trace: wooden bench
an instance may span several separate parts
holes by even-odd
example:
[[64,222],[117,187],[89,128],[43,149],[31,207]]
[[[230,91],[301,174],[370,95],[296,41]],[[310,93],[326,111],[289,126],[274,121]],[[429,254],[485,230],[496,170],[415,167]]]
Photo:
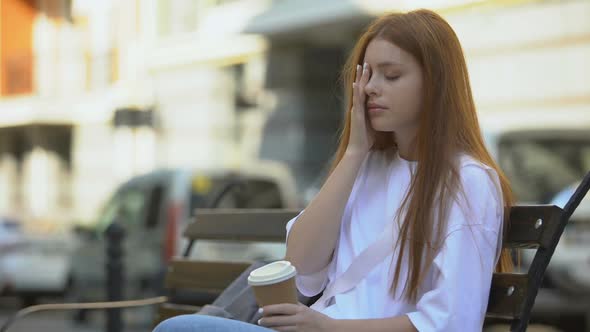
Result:
[[[525,331],[529,321],[532,309],[546,269],[569,219],[590,187],[590,172],[582,182],[563,209],[553,205],[519,205],[511,207],[509,213],[509,222],[504,235],[503,247],[511,249],[531,248],[536,249],[536,253],[527,273],[494,273],[491,286],[486,318],[486,324],[509,321],[511,325],[511,331]],[[192,240],[189,249],[193,241],[199,239],[225,239],[237,241],[267,241],[284,242],[286,235],[286,223],[300,212],[299,211],[237,210],[232,211],[212,210],[200,210],[194,223],[190,225],[184,235]],[[167,286],[176,290],[189,288],[210,291],[212,295],[211,299],[247,268],[248,264],[226,263],[211,263],[195,262],[184,259],[172,263],[167,279]],[[157,321],[182,313],[194,312],[205,302],[199,302],[188,308],[169,303],[162,306]]]
[[546,269],[564,230],[570,218],[590,188],[590,171],[578,187],[563,209],[553,205],[514,206],[510,209],[509,220],[509,227],[504,237],[503,248],[521,248],[536,249],[535,256],[526,273],[495,273],[493,277],[486,317],[489,322],[498,319],[507,319],[511,321],[511,331],[525,331],[528,325],[537,294],[541,286]]
[[222,291],[244,271],[251,265],[246,262],[231,262],[197,261],[189,258],[196,240],[219,240],[239,242],[265,242],[284,243],[286,234],[286,223],[298,214],[298,210],[270,209],[199,209],[195,216],[194,221],[188,226],[183,235],[189,241],[182,257],[172,261],[168,269],[165,281],[165,286],[168,290],[168,302],[161,305],[155,320],[155,324],[167,318],[182,314],[196,313],[203,305],[212,303]]

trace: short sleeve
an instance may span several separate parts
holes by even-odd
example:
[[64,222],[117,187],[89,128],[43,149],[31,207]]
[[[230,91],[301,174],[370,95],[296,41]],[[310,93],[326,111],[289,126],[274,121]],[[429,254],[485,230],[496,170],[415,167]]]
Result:
[[[296,278],[296,284],[297,288],[303,295],[308,297],[312,297],[320,293],[326,286],[328,282],[328,277],[329,271],[334,261],[334,255],[331,261],[322,269],[312,274],[304,275],[298,274]],[[286,226],[287,233],[286,238],[286,244],[291,229],[293,225],[304,211],[303,211],[288,222]]]
[[490,169],[469,166],[461,170],[461,179],[467,202],[455,201],[451,207],[447,231],[443,246],[435,257],[432,267],[433,271],[433,282],[432,289],[425,292],[418,301],[416,311],[406,314],[418,331],[482,331],[493,273],[501,251],[501,238],[503,202],[496,173]]

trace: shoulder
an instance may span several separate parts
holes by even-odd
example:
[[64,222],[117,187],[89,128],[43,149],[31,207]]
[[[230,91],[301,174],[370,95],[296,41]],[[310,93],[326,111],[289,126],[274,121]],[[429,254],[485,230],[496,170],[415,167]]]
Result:
[[459,166],[458,168],[460,180],[464,190],[475,190],[479,189],[479,191],[488,187],[500,189],[499,186],[500,184],[498,174],[494,168],[466,154],[462,154],[459,158]]
[[496,218],[500,218],[504,206],[501,186],[497,172],[494,168],[468,155],[463,155],[460,157],[459,176],[460,180],[456,201],[466,215],[476,214],[482,217],[486,214]]

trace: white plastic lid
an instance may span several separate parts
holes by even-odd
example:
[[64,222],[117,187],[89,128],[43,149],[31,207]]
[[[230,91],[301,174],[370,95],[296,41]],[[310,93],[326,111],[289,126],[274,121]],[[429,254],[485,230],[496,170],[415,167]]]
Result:
[[297,274],[296,269],[289,261],[284,260],[280,261],[277,261],[266,265],[252,271],[248,278],[248,284],[254,286],[258,286],[265,285],[282,282],[296,275]]

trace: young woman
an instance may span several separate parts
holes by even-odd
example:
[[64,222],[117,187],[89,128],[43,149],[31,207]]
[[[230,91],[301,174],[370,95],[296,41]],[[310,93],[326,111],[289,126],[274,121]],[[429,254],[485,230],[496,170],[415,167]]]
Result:
[[262,308],[262,317],[257,325],[213,317],[193,315],[176,317],[162,323],[156,331],[322,331],[482,331],[493,271],[505,272],[513,269],[510,254],[501,250],[505,207],[513,204],[509,183],[484,146],[475,109],[464,56],[456,34],[445,20],[430,10],[386,15],[373,22],[359,40],[344,70],[349,106],[339,147],[329,176],[320,191],[305,210],[287,224],[287,258],[297,269],[296,285],[301,293],[310,297],[318,294],[345,273],[359,255],[389,229],[392,241],[389,256],[376,264],[361,262],[356,267],[367,268],[366,275],[351,289],[308,307],[302,304],[278,304]]

